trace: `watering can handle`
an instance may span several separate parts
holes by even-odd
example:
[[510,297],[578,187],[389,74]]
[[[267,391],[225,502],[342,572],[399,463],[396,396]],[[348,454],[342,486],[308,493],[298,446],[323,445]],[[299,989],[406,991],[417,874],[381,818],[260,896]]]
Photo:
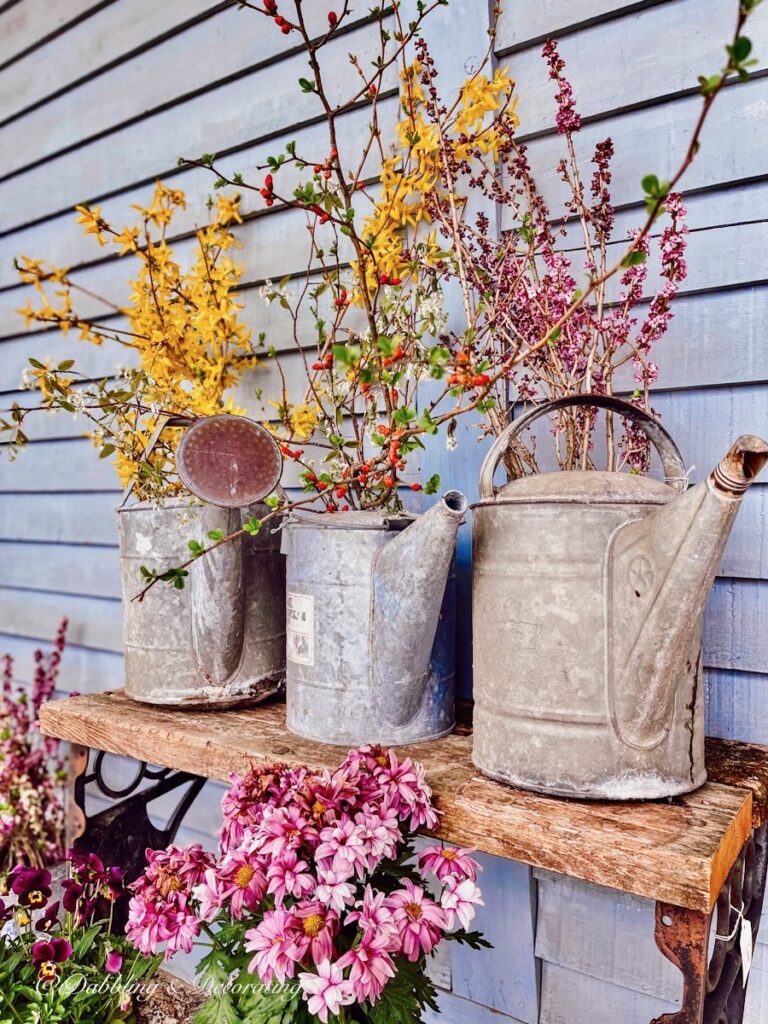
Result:
[[554,411],[573,406],[599,407],[617,413],[641,426],[660,456],[667,482],[681,492],[685,491],[687,484],[685,465],[680,451],[671,436],[659,421],[643,410],[613,396],[586,393],[569,396],[543,403],[509,424],[495,440],[484,460],[480,475],[479,492],[481,500],[491,500],[494,496],[493,477],[500,462],[511,441],[537,419]]

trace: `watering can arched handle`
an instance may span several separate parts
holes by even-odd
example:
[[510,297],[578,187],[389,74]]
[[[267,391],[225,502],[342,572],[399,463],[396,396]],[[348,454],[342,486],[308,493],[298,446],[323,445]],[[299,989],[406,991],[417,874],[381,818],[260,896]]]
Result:
[[494,441],[482,465],[479,483],[480,500],[492,500],[495,494],[493,479],[497,468],[511,441],[537,419],[554,411],[573,406],[583,406],[604,408],[636,423],[642,428],[658,452],[664,470],[666,482],[682,493],[687,487],[685,464],[676,443],[660,422],[643,410],[613,396],[586,393],[568,396],[543,403],[521,417],[511,422]]

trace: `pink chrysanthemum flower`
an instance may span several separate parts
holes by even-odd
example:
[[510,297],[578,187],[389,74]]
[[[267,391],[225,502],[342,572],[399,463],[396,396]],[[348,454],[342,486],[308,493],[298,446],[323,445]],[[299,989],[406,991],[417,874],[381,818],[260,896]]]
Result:
[[297,850],[302,846],[314,847],[317,842],[317,830],[296,805],[272,808],[257,830],[259,853],[265,857],[275,858],[280,857],[288,850]]
[[308,953],[316,965],[326,960],[330,960],[334,952],[334,939],[339,929],[339,915],[316,900],[307,903],[294,905],[293,911],[296,921],[296,933],[294,940],[296,960],[304,960]]
[[457,917],[463,929],[468,929],[475,914],[475,905],[483,905],[480,890],[471,878],[460,879],[456,876],[450,875],[446,880],[441,897],[441,905],[446,915],[446,922],[449,929],[454,927]]
[[294,954],[295,920],[292,914],[281,908],[273,911],[267,911],[258,926],[245,932],[245,951],[255,953],[248,966],[248,971],[252,973],[256,972],[266,987],[270,986],[275,977],[281,985],[287,978],[293,977],[296,969],[296,958]]
[[395,967],[389,952],[389,944],[386,934],[365,934],[359,945],[351,949],[339,959],[338,966],[343,969],[350,967],[348,979],[351,984],[356,1001],[375,1003],[388,980],[395,976]]
[[404,955],[412,962],[416,962],[422,953],[429,953],[440,940],[442,931],[447,927],[446,915],[442,908],[425,895],[423,888],[416,886],[408,879],[403,879],[404,888],[396,891],[386,898],[385,905],[391,910]]
[[364,892],[363,899],[357,903],[355,910],[347,914],[345,923],[352,923],[356,922],[365,935],[369,933],[387,936],[388,944],[388,950],[393,953],[400,950],[399,930],[395,923],[392,912],[386,902],[386,893],[373,890],[371,886],[367,885]]
[[302,899],[314,891],[317,883],[313,875],[309,873],[307,861],[300,859],[294,850],[286,850],[280,858],[272,863],[267,870],[268,892],[274,895],[277,904],[282,905],[286,896],[292,896],[298,899]]
[[218,869],[218,875],[228,901],[232,916],[237,919],[241,918],[246,910],[255,911],[264,897],[266,891],[267,881],[261,861],[255,855],[241,851],[233,851],[225,856]]
[[323,867],[330,867],[337,876],[349,878],[356,874],[361,878],[367,870],[367,850],[363,829],[349,818],[335,825],[324,828],[320,834],[321,841],[315,852],[316,857]]
[[329,1011],[336,1018],[342,1006],[349,1005],[355,1000],[351,983],[344,979],[342,969],[337,965],[327,960],[318,965],[317,974],[306,972],[299,974],[298,979],[308,1004],[310,1014],[316,1015],[323,1023],[327,1024]]
[[219,878],[214,868],[210,868],[205,871],[203,881],[193,889],[193,897],[197,902],[199,915],[202,921],[211,922],[224,905],[226,897],[226,889]]
[[353,885],[348,879],[337,876],[332,869],[318,869],[318,882],[315,894],[318,901],[332,908],[338,912],[342,912],[347,907],[353,904],[355,900],[355,889]]
[[437,827],[439,818],[431,803],[432,791],[426,783],[423,767],[408,757],[399,763],[395,754],[389,750],[386,764],[377,769],[377,777],[388,796],[388,801],[398,815],[409,819],[410,825],[413,830],[424,828],[431,830]]
[[475,851],[449,846],[430,846],[421,852],[418,859],[420,872],[424,875],[432,871],[441,882],[449,876],[457,876],[461,878],[476,879],[480,864],[469,855]]
[[368,804],[355,817],[355,821],[366,849],[369,870],[374,870],[382,858],[395,858],[397,847],[403,838],[396,813],[392,807],[384,807],[374,810]]

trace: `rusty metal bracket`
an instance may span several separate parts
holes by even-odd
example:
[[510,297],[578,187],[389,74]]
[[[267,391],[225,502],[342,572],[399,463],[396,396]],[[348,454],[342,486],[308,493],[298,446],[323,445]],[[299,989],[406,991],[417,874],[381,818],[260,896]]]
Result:
[[[136,775],[127,785],[115,789],[107,781],[104,772],[105,752],[91,751],[84,747],[73,746],[70,753],[72,777],[68,814],[68,839],[75,849],[95,853],[107,864],[120,865],[126,882],[131,882],[141,874],[145,865],[146,848],[160,849],[171,844],[186,814],[207,780],[192,774],[152,766],[145,762],[137,763]],[[187,787],[163,827],[156,826],[149,817],[149,804],[180,787]],[[86,813],[86,790],[91,785],[115,802],[105,809],[91,816]],[[89,771],[90,752],[93,763]]]
[[706,993],[707,973],[707,953],[710,922],[710,915],[660,902],[656,904],[656,916],[655,937],[657,945],[666,958],[676,965],[683,975],[683,995],[681,1009],[674,1013],[665,1014],[654,1019],[650,1024],[703,1024]]
[[651,1024],[742,1024],[747,990],[741,979],[742,961],[740,935],[742,917],[751,923],[754,943],[759,928],[768,874],[768,822],[754,830],[742,849],[719,896],[712,915],[657,902],[655,935],[657,947],[682,972],[684,985],[681,1010],[654,1018]]

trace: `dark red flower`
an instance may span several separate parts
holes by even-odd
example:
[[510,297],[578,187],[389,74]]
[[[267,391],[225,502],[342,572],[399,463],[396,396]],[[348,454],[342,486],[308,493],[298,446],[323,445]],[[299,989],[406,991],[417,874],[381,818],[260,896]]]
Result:
[[60,901],[56,901],[47,907],[44,914],[39,918],[35,924],[36,931],[49,931],[58,924],[58,914],[60,906]]
[[12,890],[17,897],[20,905],[34,909],[40,909],[46,905],[51,895],[51,872],[45,869],[16,868],[9,877]]
[[38,970],[38,976],[40,980],[49,983],[55,981],[60,972],[60,965],[68,960],[72,954],[72,947],[66,939],[41,940],[32,945],[32,963]]

